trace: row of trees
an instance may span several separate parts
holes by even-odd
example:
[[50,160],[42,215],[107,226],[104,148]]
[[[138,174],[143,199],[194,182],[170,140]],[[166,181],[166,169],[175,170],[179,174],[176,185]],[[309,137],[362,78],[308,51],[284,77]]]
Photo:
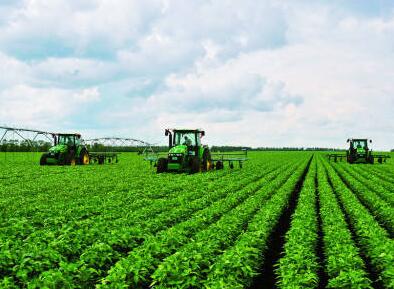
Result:
[[17,140],[3,140],[0,144],[0,151],[5,152],[34,152],[38,151],[39,152],[43,152],[48,151],[48,150],[52,145],[51,143],[46,141],[40,140],[35,141]]
[[[7,152],[7,151],[20,152],[27,152],[36,151],[43,152],[47,151],[52,145],[51,143],[43,140],[33,141],[30,142],[25,140],[4,140],[0,145],[0,151]],[[313,147],[309,148],[289,147],[260,147],[256,148],[239,146],[212,146],[210,151],[216,152],[220,152],[239,151],[243,150],[252,151],[322,151],[333,150],[340,151],[339,149],[325,148]],[[88,147],[89,151],[102,152],[106,151],[129,152],[137,152],[142,153],[145,147],[137,146],[106,146],[102,144],[96,143]],[[164,152],[168,151],[168,146],[155,146],[151,148],[156,152]]]

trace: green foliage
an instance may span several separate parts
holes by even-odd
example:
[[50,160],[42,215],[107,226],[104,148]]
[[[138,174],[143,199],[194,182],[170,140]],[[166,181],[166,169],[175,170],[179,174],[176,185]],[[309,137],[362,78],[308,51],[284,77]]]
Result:
[[316,188],[315,184],[316,166],[316,160],[314,159],[306,176],[303,187],[301,190],[296,209],[292,216],[291,227],[286,234],[286,240],[284,248],[284,255],[279,261],[277,271],[279,278],[278,283],[278,287],[283,288],[317,288],[319,279],[318,274],[319,262],[316,254],[318,234],[318,224],[316,202]]
[[[329,164],[322,158],[321,153],[315,153],[298,198],[295,211],[291,213],[291,225],[285,236],[283,250],[280,260],[268,260],[269,240],[283,213],[289,210],[289,202],[313,152],[248,152],[249,160],[242,169],[228,169],[192,175],[184,174],[158,174],[135,153],[122,153],[119,164],[101,166],[43,167],[37,166],[39,155],[31,162],[2,162],[4,155],[0,156],[0,288],[149,288],[247,288],[257,276],[263,277],[270,272],[262,272],[264,262],[276,262],[275,273],[280,288],[317,288],[321,281],[320,271],[324,271],[328,277],[327,288],[369,288],[375,284],[364,260],[369,262],[385,287],[394,288],[394,248],[391,236],[392,212],[393,166],[389,164],[378,166],[350,166],[346,164]],[[324,252],[324,261],[318,258],[318,250]],[[23,153],[15,153],[14,158],[23,159]],[[322,236],[322,248],[318,244],[318,234]]]

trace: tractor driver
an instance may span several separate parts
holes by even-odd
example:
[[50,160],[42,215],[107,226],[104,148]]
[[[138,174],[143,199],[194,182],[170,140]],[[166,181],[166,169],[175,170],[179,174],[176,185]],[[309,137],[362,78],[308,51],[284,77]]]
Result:
[[74,142],[72,136],[68,136],[67,141],[67,145],[69,146],[73,146],[74,144]]
[[184,145],[190,146],[192,143],[191,139],[186,135],[184,138],[183,146]]

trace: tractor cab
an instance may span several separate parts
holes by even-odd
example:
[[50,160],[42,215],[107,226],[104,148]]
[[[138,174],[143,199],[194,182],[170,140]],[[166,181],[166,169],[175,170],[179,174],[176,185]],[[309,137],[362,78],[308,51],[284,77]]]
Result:
[[[350,143],[350,147],[349,149],[354,151],[361,155],[367,154],[369,150],[368,145],[368,139],[349,139],[348,142]],[[370,142],[372,142],[371,139]]]
[[60,145],[75,146],[81,144],[81,135],[79,134],[60,134],[56,135],[53,135],[55,145]]
[[169,138],[169,145],[170,149],[177,146],[184,146],[191,147],[200,146],[201,144],[201,139],[205,134],[205,132],[201,130],[175,129],[172,130],[168,129],[165,131],[165,135],[170,137]]
[[49,149],[49,153],[55,154],[58,153],[64,153],[70,151],[75,151],[77,147],[81,145],[81,135],[79,134],[53,134],[54,144],[54,146]]

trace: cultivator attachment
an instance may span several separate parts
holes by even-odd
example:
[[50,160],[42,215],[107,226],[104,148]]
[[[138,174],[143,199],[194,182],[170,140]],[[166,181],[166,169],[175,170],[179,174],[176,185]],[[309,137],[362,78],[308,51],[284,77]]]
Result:
[[372,164],[376,161],[381,164],[387,162],[387,159],[392,158],[388,155],[379,154],[372,154],[367,157],[361,158],[352,158],[345,154],[327,154],[329,161],[339,162],[342,161],[346,161],[350,163],[370,163]]
[[[248,160],[247,155],[247,150],[240,152],[235,152],[221,153],[219,152],[215,153],[211,153],[212,168],[223,169],[225,163],[228,163],[229,168],[233,169],[237,163],[240,168],[242,168],[244,162]],[[168,155],[168,153],[162,152],[155,152],[152,150],[146,150],[144,153],[144,160],[149,161],[151,166],[157,166],[157,163],[160,158],[166,158]]]
[[109,163],[107,164],[113,163],[117,163],[119,162],[118,157],[119,153],[109,152],[91,152],[89,153],[90,161],[89,159],[90,164],[102,164]]
[[224,163],[228,162],[228,165],[231,169],[234,168],[234,164],[238,163],[239,167],[242,168],[243,166],[243,162],[247,161],[248,160],[247,155],[247,151],[245,150],[241,152],[218,153],[211,153],[212,160],[214,163],[215,168],[219,169],[224,167]]
[[388,155],[374,155],[376,154],[372,155],[373,159],[378,161],[379,164],[380,162],[380,164],[384,162],[384,163],[388,160],[386,159],[392,158]]
[[332,161],[336,162],[346,160],[347,156],[346,154],[328,154],[327,156],[330,162],[331,161]]

